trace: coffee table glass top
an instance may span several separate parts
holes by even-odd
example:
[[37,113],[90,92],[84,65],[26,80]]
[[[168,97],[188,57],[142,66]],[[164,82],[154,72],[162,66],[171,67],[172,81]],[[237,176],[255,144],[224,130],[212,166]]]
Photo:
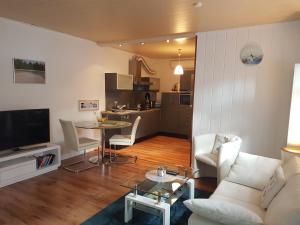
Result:
[[[136,176],[129,178],[126,182],[121,184],[121,186],[128,188],[140,195],[159,201],[168,203],[171,205],[175,203],[182,195],[185,191],[187,181],[191,176],[191,169],[180,166],[160,166],[158,167],[149,167],[146,171],[140,171]],[[172,175],[167,173],[162,176],[158,176],[163,174],[164,170],[169,171],[176,172],[178,175]]]

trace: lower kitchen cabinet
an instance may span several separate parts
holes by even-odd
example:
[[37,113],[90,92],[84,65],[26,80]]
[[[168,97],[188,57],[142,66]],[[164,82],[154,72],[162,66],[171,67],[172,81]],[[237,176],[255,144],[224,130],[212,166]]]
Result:
[[[124,115],[116,113],[114,114],[111,113],[107,114],[104,111],[101,115],[106,116],[111,120],[120,120],[130,122],[133,124],[138,116],[141,116],[141,120],[137,130],[136,136],[136,140],[137,139],[153,135],[159,132],[160,130],[161,110],[159,109],[150,109],[152,110],[139,111],[131,113]],[[106,141],[108,142],[109,139],[112,135],[117,134],[121,134],[126,135],[131,134],[132,127],[128,127],[128,128],[109,130],[106,131]]]

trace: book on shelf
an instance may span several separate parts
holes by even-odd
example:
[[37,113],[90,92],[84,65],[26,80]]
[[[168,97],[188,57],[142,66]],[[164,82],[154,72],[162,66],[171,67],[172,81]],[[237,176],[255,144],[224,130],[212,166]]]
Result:
[[46,167],[50,165],[54,162],[55,156],[55,154],[50,154],[52,153],[41,156],[37,156],[36,158],[37,162],[37,168],[40,169]]

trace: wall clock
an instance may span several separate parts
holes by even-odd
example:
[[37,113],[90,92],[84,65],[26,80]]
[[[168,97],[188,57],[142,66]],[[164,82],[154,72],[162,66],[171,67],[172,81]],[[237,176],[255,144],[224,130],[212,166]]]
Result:
[[242,62],[243,63],[247,65],[255,65],[260,64],[263,58],[263,51],[261,47],[256,43],[247,43],[242,49],[240,53],[240,58]]

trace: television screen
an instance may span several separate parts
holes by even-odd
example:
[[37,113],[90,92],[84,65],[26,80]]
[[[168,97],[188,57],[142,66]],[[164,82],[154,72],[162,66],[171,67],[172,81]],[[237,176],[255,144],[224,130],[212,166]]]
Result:
[[0,112],[0,150],[12,149],[15,148],[42,143],[50,142],[49,110],[50,109],[32,109],[30,110],[1,111]]

